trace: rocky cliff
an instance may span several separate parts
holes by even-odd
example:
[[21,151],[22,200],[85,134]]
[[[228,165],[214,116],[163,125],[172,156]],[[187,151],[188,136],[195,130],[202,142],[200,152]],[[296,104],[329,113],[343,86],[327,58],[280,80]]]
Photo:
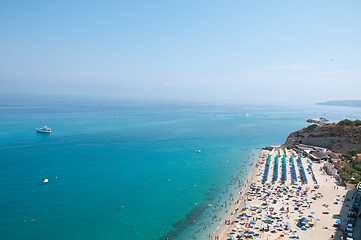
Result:
[[297,144],[304,144],[316,146],[323,147],[327,148],[335,152],[344,153],[347,149],[351,149],[355,148],[359,152],[361,152],[361,126],[341,126],[338,124],[329,124],[321,126],[311,125],[308,127],[298,131],[291,133],[288,137],[284,145],[286,147],[292,148]]

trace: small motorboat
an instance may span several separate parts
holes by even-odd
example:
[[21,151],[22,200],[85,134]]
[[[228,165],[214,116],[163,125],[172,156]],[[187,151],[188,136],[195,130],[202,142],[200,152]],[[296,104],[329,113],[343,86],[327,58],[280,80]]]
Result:
[[44,128],[36,128],[36,131],[42,133],[51,133],[51,128],[49,128],[46,126],[42,127]]

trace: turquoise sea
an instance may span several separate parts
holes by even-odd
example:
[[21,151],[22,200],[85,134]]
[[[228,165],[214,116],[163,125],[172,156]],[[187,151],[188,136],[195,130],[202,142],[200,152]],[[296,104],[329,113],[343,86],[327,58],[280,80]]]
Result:
[[[217,203],[229,201],[230,196],[237,191],[247,175],[259,148],[283,143],[290,132],[307,126],[306,118],[324,116],[333,121],[360,118],[361,112],[359,108],[334,107],[313,105],[300,107],[255,105],[198,104],[186,102],[158,102],[77,97],[64,97],[25,95],[0,95],[0,239],[74,240],[109,239],[195,239],[204,239],[215,230],[224,211],[216,209]],[[36,133],[35,128],[46,125],[52,128],[52,134]],[[50,179],[47,184],[43,183],[44,178]]]

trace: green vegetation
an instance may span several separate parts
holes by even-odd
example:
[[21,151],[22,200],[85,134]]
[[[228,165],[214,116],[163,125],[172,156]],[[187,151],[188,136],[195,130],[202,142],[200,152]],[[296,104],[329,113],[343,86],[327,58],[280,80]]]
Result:
[[354,178],[354,182],[356,183],[360,181],[361,179],[361,160],[357,158],[357,153],[356,149],[350,149],[345,152],[347,153],[342,154],[340,163],[335,164],[335,166],[338,170],[339,175],[341,179],[345,182],[352,182],[350,178]]
[[315,130],[318,126],[317,124],[313,124],[304,129],[307,131],[311,131]]
[[358,120],[358,119],[354,121],[348,119],[344,119],[346,120],[343,120],[337,123],[337,126],[360,126],[361,124],[361,120]]
[[357,156],[357,152],[356,149],[350,149],[345,152],[347,153],[342,154],[342,158],[347,161],[349,162],[352,161],[355,156]]

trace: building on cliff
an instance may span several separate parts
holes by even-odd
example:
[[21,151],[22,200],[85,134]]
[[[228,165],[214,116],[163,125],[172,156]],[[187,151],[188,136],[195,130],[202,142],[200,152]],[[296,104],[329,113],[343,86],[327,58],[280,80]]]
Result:
[[304,152],[308,154],[315,149],[311,146],[303,144],[298,144],[296,145],[295,145],[294,149],[296,152],[300,152],[302,153]]
[[332,152],[328,152],[327,154],[329,157],[332,163],[340,162],[341,160],[339,156]]
[[311,160],[316,162],[327,161],[330,159],[328,156],[320,152],[316,151],[311,151],[309,156]]
[[329,162],[325,162],[323,167],[327,174],[334,176],[337,180],[339,177],[337,171],[334,166],[330,163]]

